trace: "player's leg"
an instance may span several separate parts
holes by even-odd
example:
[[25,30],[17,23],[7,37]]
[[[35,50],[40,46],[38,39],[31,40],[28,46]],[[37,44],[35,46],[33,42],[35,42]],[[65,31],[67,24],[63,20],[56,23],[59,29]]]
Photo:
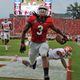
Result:
[[13,62],[17,61],[23,64],[28,67],[29,65],[30,67],[30,62],[27,60],[23,60],[22,57],[21,57],[17,55],[16,55],[10,60]]
[[47,53],[49,49],[49,47],[47,43],[42,43],[42,44],[39,50],[40,54],[42,57],[42,61],[44,73],[44,80],[49,80],[49,63],[47,55]]
[[10,40],[10,32],[7,32],[7,36],[6,34],[7,38],[5,39],[7,39],[6,42],[8,44]]
[[4,39],[2,39],[2,44],[4,44]]
[[8,50],[8,45],[7,44],[9,40],[7,39],[4,40],[5,50]]
[[38,55],[36,54],[39,53],[35,51],[37,50],[31,49],[31,51],[29,55],[30,63],[32,68],[35,69],[36,68],[37,60],[36,59]]
[[10,33],[9,32],[5,32],[4,36],[5,40],[4,45],[5,43],[5,49],[8,50],[8,45],[10,38]]
[[33,69],[37,68],[36,67],[37,61],[36,59],[39,55],[39,47],[40,45],[36,43],[32,42],[31,41],[30,48],[29,56],[30,62],[31,64]]
[[2,43],[4,46],[4,32],[1,32],[1,37]]

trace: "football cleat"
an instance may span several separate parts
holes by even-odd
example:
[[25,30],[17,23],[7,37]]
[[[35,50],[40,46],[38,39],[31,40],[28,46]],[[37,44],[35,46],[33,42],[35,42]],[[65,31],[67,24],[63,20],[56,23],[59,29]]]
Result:
[[49,76],[44,76],[44,80],[50,80]]

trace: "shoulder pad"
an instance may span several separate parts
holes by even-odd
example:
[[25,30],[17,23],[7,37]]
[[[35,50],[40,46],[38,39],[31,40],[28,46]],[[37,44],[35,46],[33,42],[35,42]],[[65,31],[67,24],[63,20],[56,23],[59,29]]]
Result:
[[30,23],[34,21],[36,18],[37,17],[33,15],[28,18],[28,22],[30,22]]
[[53,18],[49,17],[46,19],[47,24],[48,23],[53,23]]

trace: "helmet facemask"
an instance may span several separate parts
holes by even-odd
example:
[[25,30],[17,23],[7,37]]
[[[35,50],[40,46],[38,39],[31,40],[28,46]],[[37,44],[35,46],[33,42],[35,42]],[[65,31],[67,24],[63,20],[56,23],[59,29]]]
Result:
[[42,16],[44,16],[48,14],[48,9],[44,7],[39,7],[38,10],[38,14]]
[[4,22],[7,23],[8,21],[7,17],[6,19],[5,17]]

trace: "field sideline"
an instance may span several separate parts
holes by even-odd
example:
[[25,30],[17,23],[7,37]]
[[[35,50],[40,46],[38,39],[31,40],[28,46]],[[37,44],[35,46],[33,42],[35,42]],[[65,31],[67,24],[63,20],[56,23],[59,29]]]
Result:
[[[79,46],[76,42],[68,41],[65,45],[61,45],[55,41],[51,40],[47,41],[49,42],[49,46],[52,48],[63,47],[66,45],[68,45],[72,46],[73,49],[71,58],[72,64],[71,63],[72,69],[74,72],[72,72],[72,80],[80,80],[80,76],[79,78],[80,74],[79,70],[80,68],[80,46],[79,48],[80,44]],[[20,40],[15,39],[11,39],[10,43],[9,44],[9,50],[7,51],[4,50],[4,46],[2,44],[0,39],[0,56],[13,56],[17,54],[17,55],[22,56],[26,56],[28,52],[29,48],[28,46],[27,49],[25,53],[23,54],[22,54],[19,52]],[[1,80],[6,80],[4,79],[0,79]]]

